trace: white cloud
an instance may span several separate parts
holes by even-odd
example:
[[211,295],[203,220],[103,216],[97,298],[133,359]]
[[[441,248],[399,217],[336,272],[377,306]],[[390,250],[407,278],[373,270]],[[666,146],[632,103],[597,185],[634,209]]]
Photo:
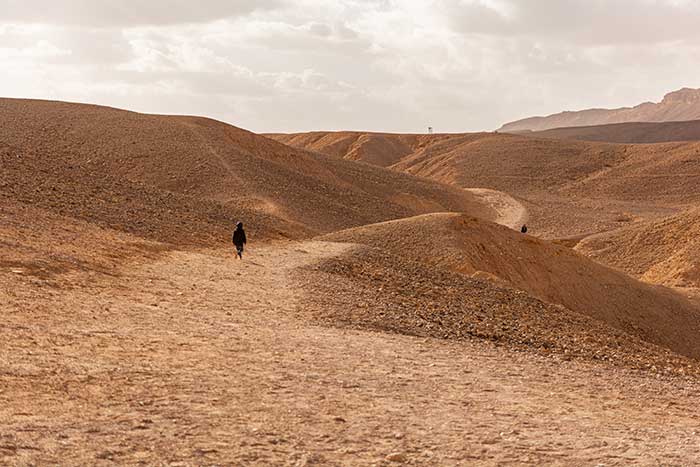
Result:
[[277,7],[283,4],[278,0],[211,0],[196,2],[189,0],[149,0],[145,1],[131,0],[0,0],[0,11],[2,11],[2,21],[10,23],[34,23],[87,26],[92,28],[99,27],[130,27],[140,25],[159,25],[210,22],[219,19],[243,16],[257,10],[264,10]]
[[8,48],[0,47],[0,60],[6,62],[31,62],[37,60],[44,60],[57,57],[64,57],[72,55],[72,51],[67,49],[62,49],[52,44],[45,40],[40,40],[31,46],[19,48]]
[[226,1],[148,1],[98,0],[0,1],[0,67],[0,87],[7,96],[87,101],[156,113],[182,113],[207,115],[259,131],[329,129],[364,129],[398,131],[423,131],[429,124],[444,132],[495,128],[508,119],[583,107],[624,105],[659,98],[664,92],[684,86],[700,86],[700,5],[690,0],[403,0],[345,0],[332,3],[320,0]]
[[700,2],[684,0],[539,0],[535,1],[507,0],[440,0],[440,5],[449,16],[452,27],[464,33],[478,33],[494,35],[526,36],[553,39],[581,44],[652,43],[700,36],[700,30],[697,26],[700,15]]

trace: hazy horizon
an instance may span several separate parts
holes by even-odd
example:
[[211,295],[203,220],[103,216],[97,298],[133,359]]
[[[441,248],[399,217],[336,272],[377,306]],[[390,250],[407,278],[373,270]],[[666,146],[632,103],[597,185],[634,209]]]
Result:
[[158,0],[130,8],[123,1],[0,1],[0,60],[5,72],[0,79],[1,92],[5,97],[48,99],[99,104],[150,113],[204,115],[258,132],[289,132],[323,130],[357,130],[397,132],[424,132],[429,125],[437,132],[489,131],[508,121],[567,110],[626,107],[649,101],[659,102],[665,93],[684,87],[700,88],[700,29],[700,4],[689,0],[544,0],[537,3],[512,0],[441,0],[416,2],[349,0],[336,2],[272,0],[249,2],[215,0],[196,3]]

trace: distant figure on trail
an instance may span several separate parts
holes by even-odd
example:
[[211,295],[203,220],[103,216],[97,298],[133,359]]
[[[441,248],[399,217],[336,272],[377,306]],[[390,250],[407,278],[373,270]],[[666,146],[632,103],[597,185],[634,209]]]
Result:
[[522,225],[520,232],[524,234],[527,233],[528,228],[527,227],[526,225]]
[[232,241],[236,248],[239,259],[242,259],[242,255],[244,248],[245,243],[246,245],[246,235],[243,226],[242,222],[237,222],[236,226],[236,230],[233,232]]

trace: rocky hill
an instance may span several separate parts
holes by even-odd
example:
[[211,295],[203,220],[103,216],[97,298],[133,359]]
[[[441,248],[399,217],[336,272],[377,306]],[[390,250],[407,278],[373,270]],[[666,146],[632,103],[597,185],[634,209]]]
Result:
[[363,224],[434,211],[467,211],[488,217],[488,210],[469,193],[431,181],[373,166],[331,159],[312,152],[293,148],[264,137],[218,121],[198,117],[148,115],[100,106],[20,99],[0,99],[0,160],[3,169],[0,175],[0,199],[5,207],[18,203],[37,209],[94,223],[100,226],[160,241],[209,245],[227,240],[232,223],[240,219],[250,224],[251,233],[258,238],[298,238]]

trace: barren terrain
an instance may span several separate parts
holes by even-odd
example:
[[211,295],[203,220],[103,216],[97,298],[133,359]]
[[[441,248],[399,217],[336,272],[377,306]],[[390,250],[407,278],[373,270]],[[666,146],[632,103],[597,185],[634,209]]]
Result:
[[0,99],[0,118],[3,122],[0,144],[0,198],[7,204],[18,201],[154,239],[205,245],[222,240],[218,233],[239,219],[256,220],[249,225],[255,236],[269,238],[299,238],[378,221],[437,211],[468,211],[489,217],[489,211],[463,190],[381,168],[328,158],[286,146],[238,128],[205,118],[149,115],[90,105],[15,99]]
[[[164,117],[75,104],[0,99],[0,202],[0,465],[253,465],[326,466],[349,465],[689,465],[700,463],[698,424],[700,305],[680,287],[697,286],[692,238],[700,195],[696,182],[697,143],[617,145],[493,134],[399,135],[348,132],[274,136],[296,148],[216,121],[194,117]],[[227,245],[236,220],[244,221],[250,240],[241,262]],[[526,221],[533,236],[516,231]]]
[[526,209],[521,203],[511,196],[506,193],[494,190],[481,188],[467,188],[466,190],[477,196],[486,204],[490,206],[495,210],[496,216],[494,222],[508,227],[515,230],[520,230],[521,227],[527,223],[529,217]]
[[[400,147],[394,157],[385,156],[383,160],[392,163],[388,167],[395,171],[416,175],[461,188],[482,188],[503,192],[517,199],[529,213],[528,227],[531,233],[540,237],[558,239],[585,236],[622,227],[643,220],[656,220],[682,211],[700,202],[699,168],[700,142],[676,142],[660,144],[616,144],[561,140],[494,133],[415,135],[399,135],[349,132],[317,133],[275,136],[279,141],[327,154],[335,159],[341,157],[351,159],[367,152],[362,149],[366,145],[373,149],[382,144],[382,155]],[[341,147],[352,148],[352,154],[340,151]],[[372,158],[360,159],[373,164]],[[336,145],[341,140],[345,146]]]
[[304,319],[305,291],[296,286],[297,269],[348,251],[346,245],[316,242],[255,247],[241,263],[225,252],[177,252],[119,270],[117,278],[78,274],[60,280],[60,288],[40,287],[41,280],[25,272],[3,274],[3,345],[0,357],[2,368],[0,458],[4,464],[119,465],[351,465],[591,464],[668,463],[681,465],[700,461],[695,407],[700,401],[696,380],[678,376],[658,376],[613,365],[512,350],[474,339],[456,341],[331,327]]

